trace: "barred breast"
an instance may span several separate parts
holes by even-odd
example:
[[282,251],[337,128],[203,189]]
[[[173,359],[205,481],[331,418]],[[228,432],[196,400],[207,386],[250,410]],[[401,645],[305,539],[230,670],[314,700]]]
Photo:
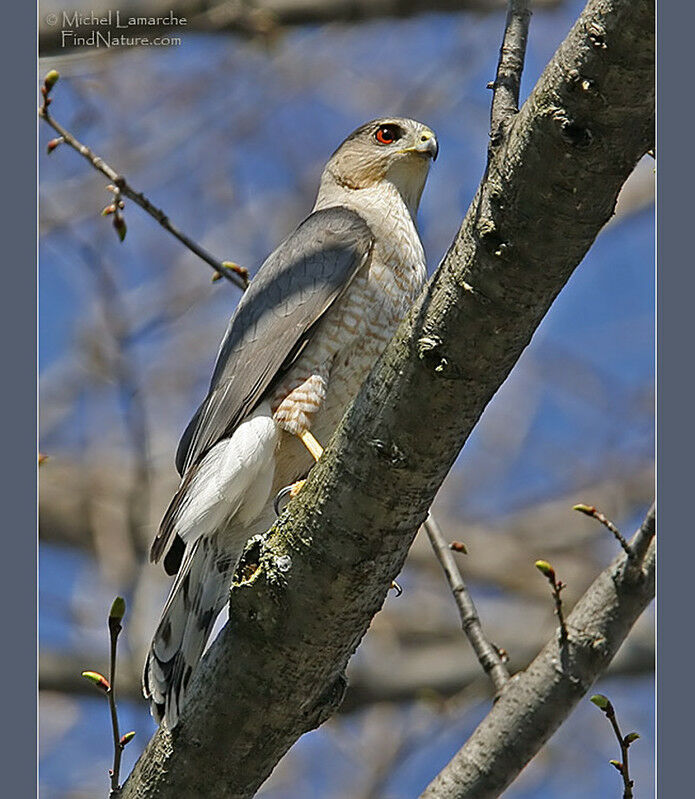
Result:
[[359,206],[354,208],[368,223],[374,234],[376,243],[370,260],[358,274],[342,297],[325,315],[303,353],[274,391],[271,404],[275,419],[285,431],[295,435],[309,428],[322,444],[331,436],[346,408],[356,394],[424,284],[426,273],[424,253],[410,213],[397,192],[383,186],[376,189],[359,192]]

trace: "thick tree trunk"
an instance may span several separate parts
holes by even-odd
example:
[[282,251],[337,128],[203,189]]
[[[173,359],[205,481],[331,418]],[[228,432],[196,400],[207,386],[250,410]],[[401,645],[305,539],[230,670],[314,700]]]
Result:
[[619,189],[641,156],[653,145],[654,69],[653,6],[647,0],[592,0],[543,74],[534,91],[494,149],[487,175],[448,254],[370,377],[301,494],[266,537],[248,552],[247,563],[256,566],[252,576],[232,591],[231,618],[197,671],[181,722],[172,734],[161,730],[153,738],[123,789],[123,797],[146,799],[157,797],[251,797],[297,737],[326,720],[340,703],[345,687],[344,669],[401,568],[413,538],[447,472],[484,409],[521,354],[550,305],[612,213]]

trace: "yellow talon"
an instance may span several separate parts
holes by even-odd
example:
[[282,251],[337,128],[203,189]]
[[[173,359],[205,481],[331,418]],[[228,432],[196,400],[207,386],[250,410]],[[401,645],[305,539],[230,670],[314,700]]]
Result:
[[303,487],[306,481],[307,480],[303,479],[292,484],[289,488],[289,497],[292,498],[296,497],[297,495]]
[[280,516],[281,510],[281,503],[287,498],[292,499],[297,495],[305,484],[306,480],[302,479],[281,489],[276,496],[274,500],[274,507],[276,515]]

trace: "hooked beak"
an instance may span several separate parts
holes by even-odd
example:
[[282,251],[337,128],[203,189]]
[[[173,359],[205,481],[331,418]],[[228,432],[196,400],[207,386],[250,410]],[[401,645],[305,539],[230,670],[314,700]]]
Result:
[[438,153],[438,143],[436,138],[433,133],[423,133],[421,136],[420,141],[417,145],[401,150],[404,153],[411,152],[420,154],[430,158],[434,161],[436,160]]

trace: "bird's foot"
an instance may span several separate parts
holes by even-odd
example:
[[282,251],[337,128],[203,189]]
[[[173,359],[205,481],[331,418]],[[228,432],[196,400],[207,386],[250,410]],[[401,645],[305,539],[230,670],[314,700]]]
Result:
[[[289,501],[297,495],[307,480],[302,479],[280,490],[276,496],[274,502],[274,509],[278,517],[285,506],[280,504],[285,500]],[[315,460],[317,462],[323,453],[323,448],[308,429],[297,435]]]
[[289,501],[297,495],[305,484],[306,480],[302,479],[281,489],[276,496],[274,502],[274,509],[278,517],[284,508],[284,504],[281,508],[281,503],[285,500]]

